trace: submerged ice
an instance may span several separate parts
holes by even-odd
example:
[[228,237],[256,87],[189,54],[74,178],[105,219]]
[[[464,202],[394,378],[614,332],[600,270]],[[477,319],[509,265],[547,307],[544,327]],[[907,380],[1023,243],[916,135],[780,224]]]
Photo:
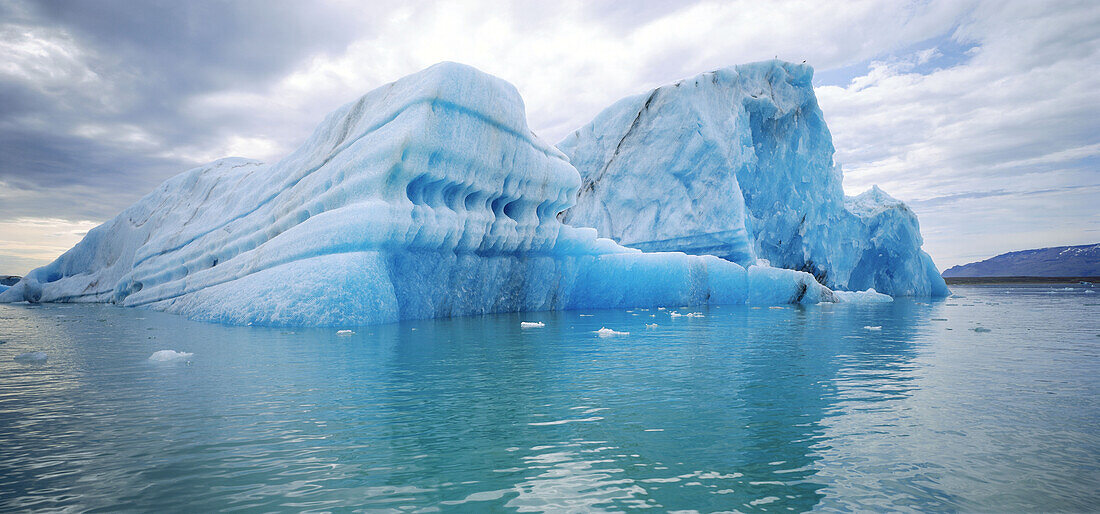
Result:
[[558,150],[538,139],[527,126],[522,100],[512,85],[466,66],[444,62],[373,91],[329,115],[306,143],[287,157],[271,165],[240,158],[222,159],[176,176],[113,219],[90,231],[80,243],[49,265],[37,269],[0,296],[0,301],[109,302],[182,314],[196,319],[237,324],[354,326],[410,319],[511,311],[732,303],[814,303],[835,298],[808,273],[680,252],[646,253],[597,237],[597,230],[563,225],[556,217],[574,204],[582,178]]
[[807,271],[829,287],[855,291],[871,288],[892,295],[941,296],[948,294],[944,281],[924,251],[915,213],[876,187],[856,197],[845,197],[830,135],[811,85],[812,67],[771,60],[714,71],[617,102],[558,144],[583,177],[576,204],[561,217],[569,225],[590,227],[624,245],[648,251],[681,251],[692,254],[711,254],[747,266],[764,259],[773,266]]

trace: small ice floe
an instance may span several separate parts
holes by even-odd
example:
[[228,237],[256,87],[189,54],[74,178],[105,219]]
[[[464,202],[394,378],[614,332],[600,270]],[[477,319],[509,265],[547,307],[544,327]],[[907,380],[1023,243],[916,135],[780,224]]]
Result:
[[839,301],[843,303],[886,303],[894,301],[891,296],[877,292],[874,288],[870,288],[864,291],[834,291],[834,294]]
[[13,361],[24,363],[40,363],[45,362],[49,359],[45,352],[27,352],[15,356]]
[[646,324],[646,328],[649,329],[654,329],[658,328],[659,325],[657,323],[654,323],[650,324]]
[[590,314],[579,314],[580,317],[591,317],[594,315]]
[[594,332],[600,337],[608,337],[624,335],[629,335],[629,332],[622,332],[611,329],[604,327]]
[[778,310],[785,309],[785,307],[781,306],[770,306],[769,309],[774,309]]
[[173,350],[162,350],[155,352],[150,356],[148,360],[158,362],[166,362],[187,359],[193,356],[193,353],[184,352],[180,352]]
[[545,327],[545,323],[540,321],[541,322],[521,322],[520,324],[521,328],[538,328]]
[[1094,290],[1090,289],[1084,291],[1084,294],[1094,294],[1097,292]]
[[882,330],[882,326],[865,326],[863,327],[865,330],[874,331],[880,331]]
[[701,318],[705,316],[701,313],[695,312],[682,313],[674,311],[670,311],[669,313],[672,318],[684,317],[695,318]]
[[991,332],[991,329],[990,329],[983,327],[977,327],[970,329],[973,331],[979,333],[986,333]]
[[338,330],[336,334],[336,335],[341,336],[348,336],[353,335],[356,333],[354,331],[345,329],[346,330]]

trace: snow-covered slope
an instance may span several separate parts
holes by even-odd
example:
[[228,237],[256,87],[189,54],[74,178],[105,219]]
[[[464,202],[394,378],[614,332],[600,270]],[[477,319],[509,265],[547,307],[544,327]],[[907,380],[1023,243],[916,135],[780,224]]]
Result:
[[1100,276],[1100,243],[1087,245],[1054,247],[1019,251],[1006,253],[978,262],[952,267],[943,272],[943,277],[994,277],[1017,276],[1048,277],[1091,277]]
[[0,296],[0,301],[85,301],[149,307],[210,321],[280,325],[359,325],[407,319],[521,310],[751,302],[762,303],[813,302],[835,299],[808,274],[759,266],[747,268],[715,257],[668,253],[647,254],[596,237],[596,231],[562,225],[554,216],[573,204],[581,177],[559,151],[539,140],[527,127],[522,100],[510,84],[461,64],[443,63],[373,91],[329,115],[304,145],[272,166],[241,158],[223,159],[176,176],[112,220],[90,231],[85,239],[54,262],[33,272]]
[[775,266],[808,271],[830,287],[853,290],[872,288],[894,295],[947,295],[947,290],[929,256],[920,249],[922,242],[915,214],[904,205],[876,188],[854,198],[844,198],[840,168],[833,163],[833,144],[811,85],[813,69],[808,66],[772,61],[726,68],[618,101],[557,145],[583,175],[577,203],[561,217],[565,224],[595,228],[604,236],[638,249],[710,254],[745,265],[765,259]]

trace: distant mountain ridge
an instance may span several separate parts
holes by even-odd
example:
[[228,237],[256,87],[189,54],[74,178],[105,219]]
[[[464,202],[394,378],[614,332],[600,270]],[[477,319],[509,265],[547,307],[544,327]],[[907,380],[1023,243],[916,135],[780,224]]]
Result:
[[982,261],[951,267],[942,273],[942,277],[996,277],[1019,276],[1050,277],[1079,277],[1100,276],[1100,243],[1086,245],[1053,247],[1018,251],[1002,254]]

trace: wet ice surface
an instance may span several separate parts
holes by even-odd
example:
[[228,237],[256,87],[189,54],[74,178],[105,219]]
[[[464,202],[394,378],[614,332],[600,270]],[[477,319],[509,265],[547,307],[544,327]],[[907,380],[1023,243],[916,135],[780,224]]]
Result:
[[[346,336],[331,329],[274,329],[203,324],[160,313],[106,306],[0,306],[0,466],[0,511],[50,508],[155,510],[457,509],[471,511],[619,510],[642,505],[665,510],[980,510],[1097,510],[1100,409],[1100,304],[1085,286],[955,286],[956,296],[940,303],[899,299],[885,304],[673,309],[705,315],[672,319],[667,310],[530,313],[359,327]],[[194,353],[190,363],[149,363],[150,354],[163,349]],[[45,363],[16,362],[14,357],[35,351],[49,354]],[[600,327],[630,334],[595,338]],[[546,324],[538,330],[523,330],[521,322]]]

